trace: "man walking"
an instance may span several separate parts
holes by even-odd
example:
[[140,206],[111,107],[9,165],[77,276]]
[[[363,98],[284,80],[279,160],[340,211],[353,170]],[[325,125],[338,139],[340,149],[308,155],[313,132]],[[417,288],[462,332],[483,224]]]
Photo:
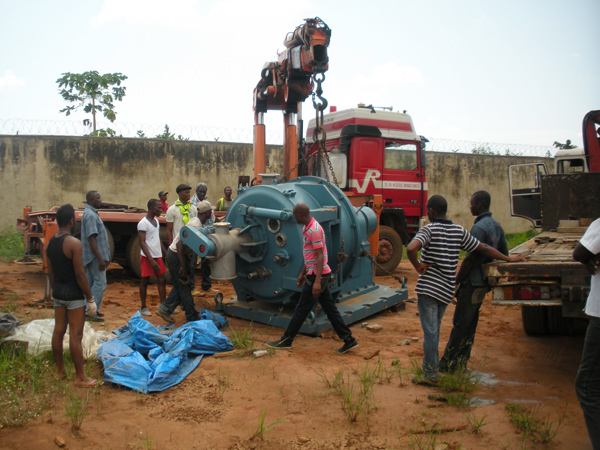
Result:
[[156,217],[160,216],[162,211],[160,199],[152,199],[148,201],[148,211],[146,215],[137,225],[138,235],[140,246],[141,274],[141,280],[139,288],[141,303],[141,307],[140,311],[142,315],[148,316],[152,315],[146,305],[147,288],[151,276],[156,275],[158,282],[158,290],[160,302],[164,302],[166,297],[165,278],[164,273],[167,271],[162,259],[166,252],[160,238],[160,226]]
[[[440,372],[453,372],[459,368],[465,368],[470,357],[479,318],[479,311],[485,296],[490,288],[483,276],[481,265],[492,261],[492,259],[476,252],[469,252],[463,261],[456,277],[456,282],[459,286],[456,296],[457,302],[453,320],[453,328],[443,356],[440,362]],[[492,218],[492,214],[489,210],[491,202],[491,195],[485,191],[478,191],[472,195],[470,202],[471,215],[476,216],[475,223],[471,230],[470,234],[480,241],[496,249],[503,254],[508,256],[508,249],[503,230],[498,222]]]
[[596,219],[589,227],[574,250],[573,255],[574,259],[586,265],[588,271],[591,275],[591,288],[586,303],[585,312],[590,318],[585,338],[582,357],[575,383],[576,393],[583,411],[589,436],[594,450],[600,449],[600,270],[600,219]]
[[[171,315],[179,304],[184,312],[188,322],[199,320],[198,312],[195,309],[192,295],[194,271],[194,267],[193,263],[197,255],[180,240],[180,234],[178,233],[169,247],[166,259],[173,286],[167,298],[156,310],[156,314],[168,322],[173,323],[175,322]],[[206,200],[198,204],[199,216],[190,220],[186,225],[201,229],[207,225],[212,211],[212,207]]]
[[302,231],[304,264],[303,269],[297,280],[297,286],[302,288],[301,295],[291,320],[281,339],[267,343],[266,345],[273,348],[290,348],[294,339],[308,315],[318,301],[338,336],[345,344],[334,352],[341,354],[358,347],[358,343],[341,316],[336,306],[328,287],[331,271],[328,265],[328,258],[324,230],[316,220],[311,216],[309,208],[305,203],[298,203],[292,210],[295,220],[304,226]]
[[74,208],[68,204],[59,208],[56,213],[56,219],[59,229],[58,233],[50,239],[46,249],[46,255],[49,261],[48,270],[54,304],[55,316],[55,325],[52,337],[52,349],[56,367],[57,377],[62,378],[66,377],[63,358],[63,339],[68,325],[69,329],[69,347],[76,373],[74,384],[80,387],[89,387],[97,385],[97,380],[88,378],[84,371],[84,362],[82,342],[85,319],[86,303],[89,309],[89,314],[94,315],[96,311],[96,305],[88,284],[82,260],[82,243],[71,234],[75,221]]
[[[447,202],[441,195],[434,195],[427,201],[427,215],[431,223],[421,228],[407,247],[408,258],[419,275],[416,289],[419,315],[424,335],[423,343],[424,355],[423,360],[424,380],[412,379],[415,383],[435,386],[439,384],[438,377],[439,355],[438,351],[440,326],[445,311],[455,293],[455,276],[458,263],[459,249],[469,252],[476,251],[492,258],[513,262],[526,260],[519,256],[507,257],[492,247],[480,242],[462,227],[446,219]],[[420,262],[417,255],[421,249]]]
[[106,229],[98,213],[98,209],[102,203],[100,192],[91,190],[86,195],[86,206],[82,217],[81,226],[82,258],[89,285],[97,307],[97,313],[88,319],[92,321],[102,322],[103,313],[100,312],[101,303],[107,285],[106,268],[110,261],[110,251]]

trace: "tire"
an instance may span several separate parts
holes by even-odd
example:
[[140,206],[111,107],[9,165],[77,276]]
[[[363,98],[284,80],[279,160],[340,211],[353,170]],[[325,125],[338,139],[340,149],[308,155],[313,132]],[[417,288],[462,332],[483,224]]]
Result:
[[131,271],[139,278],[141,278],[140,246],[139,241],[137,234],[131,236],[128,242],[126,249],[126,257],[128,262],[128,266]]
[[554,306],[552,307],[548,307],[548,326],[549,334],[554,335],[560,335],[569,336],[585,334],[587,323],[587,319],[570,317],[563,317],[562,312],[562,307],[558,306]]
[[534,336],[547,335],[549,331],[548,328],[548,312],[546,306],[522,306],[522,321],[524,330],[527,335]]
[[396,269],[402,259],[403,247],[402,241],[398,233],[393,228],[386,226],[380,226],[379,233],[378,253],[377,258],[376,275],[381,276],[390,274]]

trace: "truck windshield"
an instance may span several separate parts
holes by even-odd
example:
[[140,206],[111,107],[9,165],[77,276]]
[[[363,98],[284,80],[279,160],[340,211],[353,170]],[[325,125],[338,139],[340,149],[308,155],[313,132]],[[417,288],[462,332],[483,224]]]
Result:
[[390,142],[385,144],[385,169],[404,170],[411,170],[415,171],[418,169],[417,160],[417,145],[414,143],[402,143]]
[[585,171],[585,167],[584,160],[579,158],[577,159],[565,159],[557,161],[557,173],[580,173]]

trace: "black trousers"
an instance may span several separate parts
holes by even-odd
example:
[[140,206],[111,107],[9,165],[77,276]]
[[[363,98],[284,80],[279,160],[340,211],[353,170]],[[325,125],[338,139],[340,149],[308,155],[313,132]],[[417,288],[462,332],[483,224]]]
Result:
[[314,298],[312,294],[312,285],[316,277],[315,275],[307,275],[307,279],[303,286],[301,296],[297,304],[292,318],[282,338],[287,340],[291,344],[297,334],[311,311],[315,306],[318,301],[337,335],[346,343],[352,342],[353,338],[350,330],[343,320],[338,310],[330,292],[327,282],[329,277],[325,280],[325,286],[318,298]]

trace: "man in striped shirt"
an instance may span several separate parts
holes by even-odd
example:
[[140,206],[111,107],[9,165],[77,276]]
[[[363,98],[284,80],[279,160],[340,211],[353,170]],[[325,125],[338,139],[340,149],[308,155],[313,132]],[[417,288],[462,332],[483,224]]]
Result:
[[327,249],[324,230],[316,220],[311,216],[309,208],[305,203],[298,203],[292,210],[294,217],[298,223],[304,225],[302,230],[304,266],[302,271],[297,280],[297,286],[302,288],[302,292],[292,318],[281,339],[266,343],[267,347],[278,348],[290,348],[294,339],[307,317],[318,301],[339,338],[344,341],[344,345],[334,352],[341,354],[358,347],[358,343],[338,311],[329,289],[328,285],[331,275],[331,269],[328,265]]
[[[419,274],[416,290],[419,314],[424,336],[423,343],[424,355],[423,360],[424,380],[412,380],[418,383],[434,386],[438,384],[439,353],[438,349],[440,325],[445,311],[454,296],[456,272],[460,250],[471,252],[475,251],[491,258],[512,262],[526,260],[519,256],[508,257],[486,244],[480,242],[461,226],[446,218],[447,202],[441,195],[434,195],[427,201],[427,212],[430,223],[419,230],[407,247],[407,256]],[[421,249],[421,256],[419,261],[417,254]]]

